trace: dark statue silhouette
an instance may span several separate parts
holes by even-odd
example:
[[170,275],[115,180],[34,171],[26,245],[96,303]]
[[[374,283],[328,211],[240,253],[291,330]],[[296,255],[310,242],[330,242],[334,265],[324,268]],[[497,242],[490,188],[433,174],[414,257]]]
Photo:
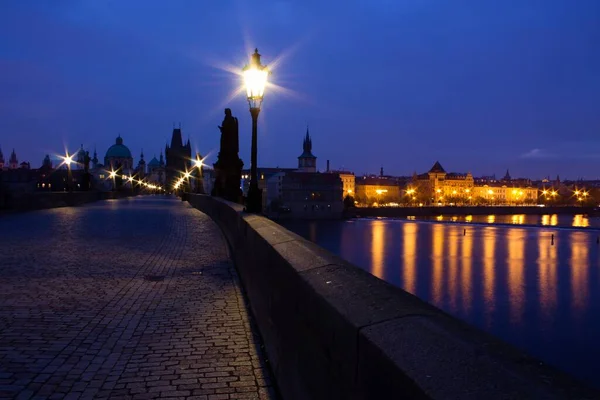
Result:
[[87,191],[90,189],[91,185],[91,175],[89,172],[89,164],[91,160],[90,156],[89,155],[89,151],[86,151],[83,158],[83,162],[84,172],[81,179],[81,190],[83,191]]
[[240,188],[241,174],[243,163],[238,155],[239,149],[238,119],[233,117],[230,109],[226,107],[224,120],[219,128],[221,133],[220,148],[217,161],[214,165],[215,173],[215,184],[211,195],[220,197],[233,202],[241,202],[242,198],[242,192]]

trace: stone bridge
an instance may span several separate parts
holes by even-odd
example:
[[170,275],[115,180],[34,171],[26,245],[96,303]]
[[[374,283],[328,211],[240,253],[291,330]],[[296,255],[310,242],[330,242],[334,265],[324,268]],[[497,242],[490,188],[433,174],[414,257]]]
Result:
[[126,199],[101,201],[78,207],[67,207],[0,216],[0,398],[38,399],[115,398],[266,399],[275,397],[260,340],[246,307],[237,274],[229,257],[226,243],[219,228],[207,215],[176,199],[163,197],[138,197]]
[[203,195],[186,195],[187,203],[173,197],[148,196],[94,202],[78,207],[66,207],[0,216],[0,398],[80,398],[289,399],[523,399],[600,398],[598,393],[498,340],[451,317],[411,295],[376,278],[261,216],[245,214],[241,206]]

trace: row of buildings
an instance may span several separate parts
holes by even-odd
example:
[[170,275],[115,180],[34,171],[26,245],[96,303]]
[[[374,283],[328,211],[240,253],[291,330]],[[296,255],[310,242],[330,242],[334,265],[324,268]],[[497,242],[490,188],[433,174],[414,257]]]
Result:
[[[438,161],[425,173],[399,177],[385,175],[382,167],[378,175],[355,176],[353,172],[329,169],[329,159],[324,173],[317,170],[317,158],[312,152],[312,139],[307,129],[296,168],[258,168],[259,185],[263,194],[263,209],[270,213],[284,214],[297,218],[339,218],[345,206],[456,205],[501,204],[514,205],[536,204],[545,200],[556,200],[562,187],[565,193],[570,193],[557,177],[556,181],[531,182],[527,179],[513,179],[508,172],[501,180],[490,177],[475,178],[471,173],[459,173],[447,172]],[[44,158],[41,169],[32,170],[26,161],[19,164],[14,149],[7,165],[0,150],[0,184],[10,184],[13,189],[22,191],[41,190],[61,191],[70,188],[77,190],[81,175],[87,169],[92,178],[92,187],[97,190],[114,190],[117,183],[110,174],[113,170],[121,176],[135,177],[169,190],[184,171],[193,171],[195,177],[184,190],[211,193],[214,182],[213,170],[204,167],[201,171],[194,171],[190,140],[184,143],[180,126],[173,129],[170,142],[159,156],[154,156],[147,164],[142,150],[136,165],[131,152],[120,135],[115,139],[115,143],[108,148],[101,163],[95,149],[92,156],[82,146],[77,152],[69,175],[64,164],[55,165],[48,155]],[[244,170],[240,185],[245,195],[249,187],[250,170]],[[119,179],[119,184],[125,187],[133,187],[135,182]],[[577,199],[586,200],[586,192]]]
[[13,149],[7,163],[5,160],[1,147],[0,148],[0,171],[6,170],[27,169],[31,168],[29,162],[23,162],[19,164],[15,149]]
[[[298,218],[336,218],[343,212],[344,205],[367,206],[377,206],[508,205],[531,205],[549,202],[579,204],[594,200],[589,191],[577,189],[577,183],[561,183],[559,177],[554,181],[546,180],[535,182],[525,178],[512,178],[507,170],[503,178],[496,180],[495,176],[475,178],[471,173],[448,172],[436,161],[429,171],[421,174],[415,173],[411,176],[396,177],[385,175],[382,167],[378,175],[355,176],[351,171],[330,170],[328,160],[325,172],[317,172],[317,159],[312,152],[312,139],[307,129],[303,144],[303,152],[298,158],[297,168],[258,168],[259,186],[263,191],[263,209],[270,213],[285,214]],[[246,195],[249,185],[250,170],[245,170],[242,176],[242,189]]]
[[[123,176],[130,177],[167,189],[170,183],[183,172],[191,169],[191,145],[189,140],[184,144],[180,127],[173,129],[170,144],[165,145],[164,156],[162,150],[157,158],[155,154],[150,161],[146,162],[142,149],[138,161],[134,164],[134,158],[130,149],[125,145],[121,134],[115,139],[115,143],[107,149],[103,159],[99,159],[96,149],[90,155],[90,151],[82,146],[72,155],[74,161],[69,167],[65,164],[61,156],[57,156],[54,160],[47,154],[43,160],[41,167],[37,169],[31,169],[29,162],[23,162],[19,164],[14,149],[8,163],[4,163],[4,157],[0,149],[0,188],[5,193],[17,196],[22,193],[36,191],[50,191],[83,190],[81,186],[83,174],[87,172],[91,177],[91,188],[95,190],[107,191],[123,188],[133,188],[136,184],[133,179],[123,179]],[[203,183],[205,192],[212,190],[212,171],[204,171],[207,178]],[[115,172],[117,177],[112,176],[110,172]]]

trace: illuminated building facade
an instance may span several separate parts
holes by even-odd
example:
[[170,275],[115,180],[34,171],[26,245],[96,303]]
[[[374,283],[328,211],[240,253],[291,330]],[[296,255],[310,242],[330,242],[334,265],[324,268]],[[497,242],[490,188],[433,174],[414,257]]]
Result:
[[473,195],[476,203],[486,202],[492,204],[506,204],[510,205],[533,204],[537,202],[538,196],[538,189],[531,187],[521,187],[510,185],[502,185],[491,185],[475,186],[473,190]]
[[410,191],[412,196],[421,203],[428,204],[455,204],[459,205],[472,204],[508,204],[513,205],[532,204],[537,201],[538,193],[537,188],[531,186],[529,180],[511,180],[508,170],[503,180],[478,180],[476,184],[471,172],[465,174],[455,173],[447,173],[437,160],[434,165],[427,173],[413,176],[412,184],[407,188],[406,193]]
[[415,174],[409,189],[413,191],[415,199],[423,203],[444,203],[465,202],[473,198],[474,179],[470,172],[465,174],[457,173],[447,173],[437,160],[432,168],[426,173],[419,175]]
[[333,170],[328,172],[339,176],[342,182],[343,186],[343,199],[347,196],[356,197],[356,179],[354,173],[346,171],[337,171]]
[[397,180],[381,176],[365,176],[355,179],[355,188],[356,194],[355,198],[360,204],[367,205],[391,203],[399,203],[401,200],[401,187]]

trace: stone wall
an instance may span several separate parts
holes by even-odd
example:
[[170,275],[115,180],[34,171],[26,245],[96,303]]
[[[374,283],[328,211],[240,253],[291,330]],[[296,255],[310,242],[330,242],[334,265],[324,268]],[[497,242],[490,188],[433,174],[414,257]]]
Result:
[[211,216],[221,228],[227,239],[252,311],[264,341],[269,361],[284,399],[506,399],[595,398],[598,394],[582,386],[567,376],[542,364],[510,346],[450,316],[406,292],[386,283],[263,217],[243,213],[241,206],[203,195],[190,195],[188,199],[192,205]]

